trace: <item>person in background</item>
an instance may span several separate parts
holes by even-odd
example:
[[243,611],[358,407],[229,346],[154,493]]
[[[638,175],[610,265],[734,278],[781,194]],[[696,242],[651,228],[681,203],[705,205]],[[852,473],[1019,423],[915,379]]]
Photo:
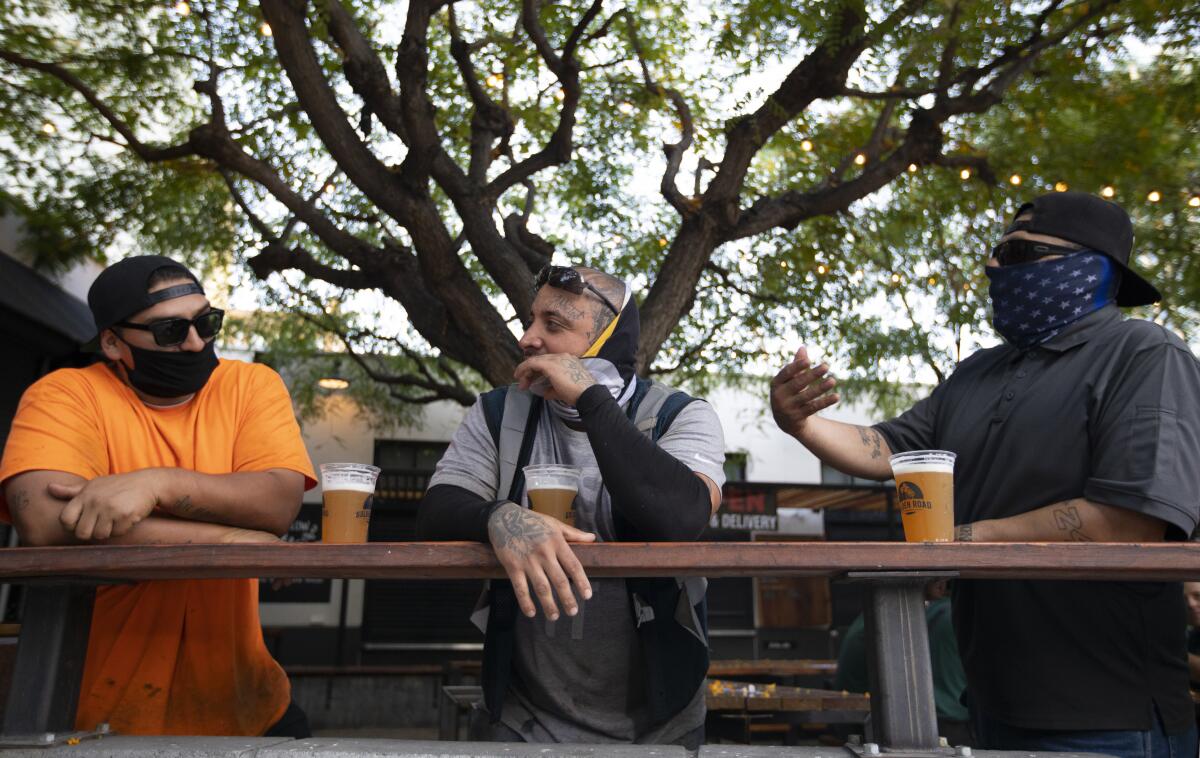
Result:
[[[959,654],[951,617],[950,582],[944,579],[930,582],[925,589],[925,609],[939,734],[955,745],[970,744],[968,723],[969,713],[962,700],[966,685],[966,677]],[[860,613],[847,629],[841,640],[833,689],[855,692],[869,692],[864,615]]]

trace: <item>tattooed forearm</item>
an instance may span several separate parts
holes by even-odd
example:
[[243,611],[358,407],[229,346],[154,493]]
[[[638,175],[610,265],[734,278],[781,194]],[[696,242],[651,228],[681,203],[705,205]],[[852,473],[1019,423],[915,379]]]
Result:
[[1065,532],[1068,538],[1073,541],[1090,542],[1094,540],[1082,531],[1082,519],[1077,507],[1072,505],[1053,508],[1052,513],[1056,526],[1061,532]]
[[867,427],[858,426],[858,430],[862,444],[870,450],[870,455],[872,459],[879,459],[882,455],[882,439],[880,434],[876,431]]
[[535,547],[550,538],[552,531],[538,516],[514,503],[510,503],[500,507],[491,517],[488,524],[489,539],[496,550],[504,549],[512,551],[522,556],[528,555]]
[[31,503],[31,499],[28,492],[21,489],[16,489],[11,495],[8,500],[11,515],[15,516],[21,513],[27,509]]
[[181,517],[192,520],[210,522],[219,522],[217,514],[207,509],[192,503],[191,499],[189,495],[184,495],[178,499],[170,509],[171,512]]
[[973,542],[973,529],[971,524],[966,524],[956,527],[955,532],[955,540],[962,542]]

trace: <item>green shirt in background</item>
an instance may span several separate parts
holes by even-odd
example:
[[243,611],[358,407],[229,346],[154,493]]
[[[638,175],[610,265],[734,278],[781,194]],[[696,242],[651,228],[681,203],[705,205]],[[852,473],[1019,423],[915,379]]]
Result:
[[[968,711],[961,701],[962,694],[966,687],[966,677],[959,655],[951,617],[950,598],[941,598],[926,604],[926,614],[937,716],[942,719],[964,722],[968,721]],[[857,692],[868,692],[869,684],[866,657],[864,616],[860,614],[848,628],[842,641],[834,684],[835,689]]]

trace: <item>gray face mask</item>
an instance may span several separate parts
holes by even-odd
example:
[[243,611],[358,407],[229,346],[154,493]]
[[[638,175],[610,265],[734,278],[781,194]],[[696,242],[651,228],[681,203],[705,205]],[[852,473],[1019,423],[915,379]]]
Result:
[[125,342],[131,352],[134,363],[132,367],[124,364],[131,385],[140,391],[153,397],[166,398],[182,397],[199,391],[207,382],[218,364],[214,341],[209,341],[201,351],[161,351],[142,348]]

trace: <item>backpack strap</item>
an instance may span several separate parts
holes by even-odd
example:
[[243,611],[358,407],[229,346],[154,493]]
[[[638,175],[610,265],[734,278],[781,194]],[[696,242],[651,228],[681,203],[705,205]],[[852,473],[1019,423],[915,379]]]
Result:
[[662,383],[654,382],[638,378],[639,386],[626,411],[638,430],[656,442],[668,431],[671,425],[683,408],[698,399]]

